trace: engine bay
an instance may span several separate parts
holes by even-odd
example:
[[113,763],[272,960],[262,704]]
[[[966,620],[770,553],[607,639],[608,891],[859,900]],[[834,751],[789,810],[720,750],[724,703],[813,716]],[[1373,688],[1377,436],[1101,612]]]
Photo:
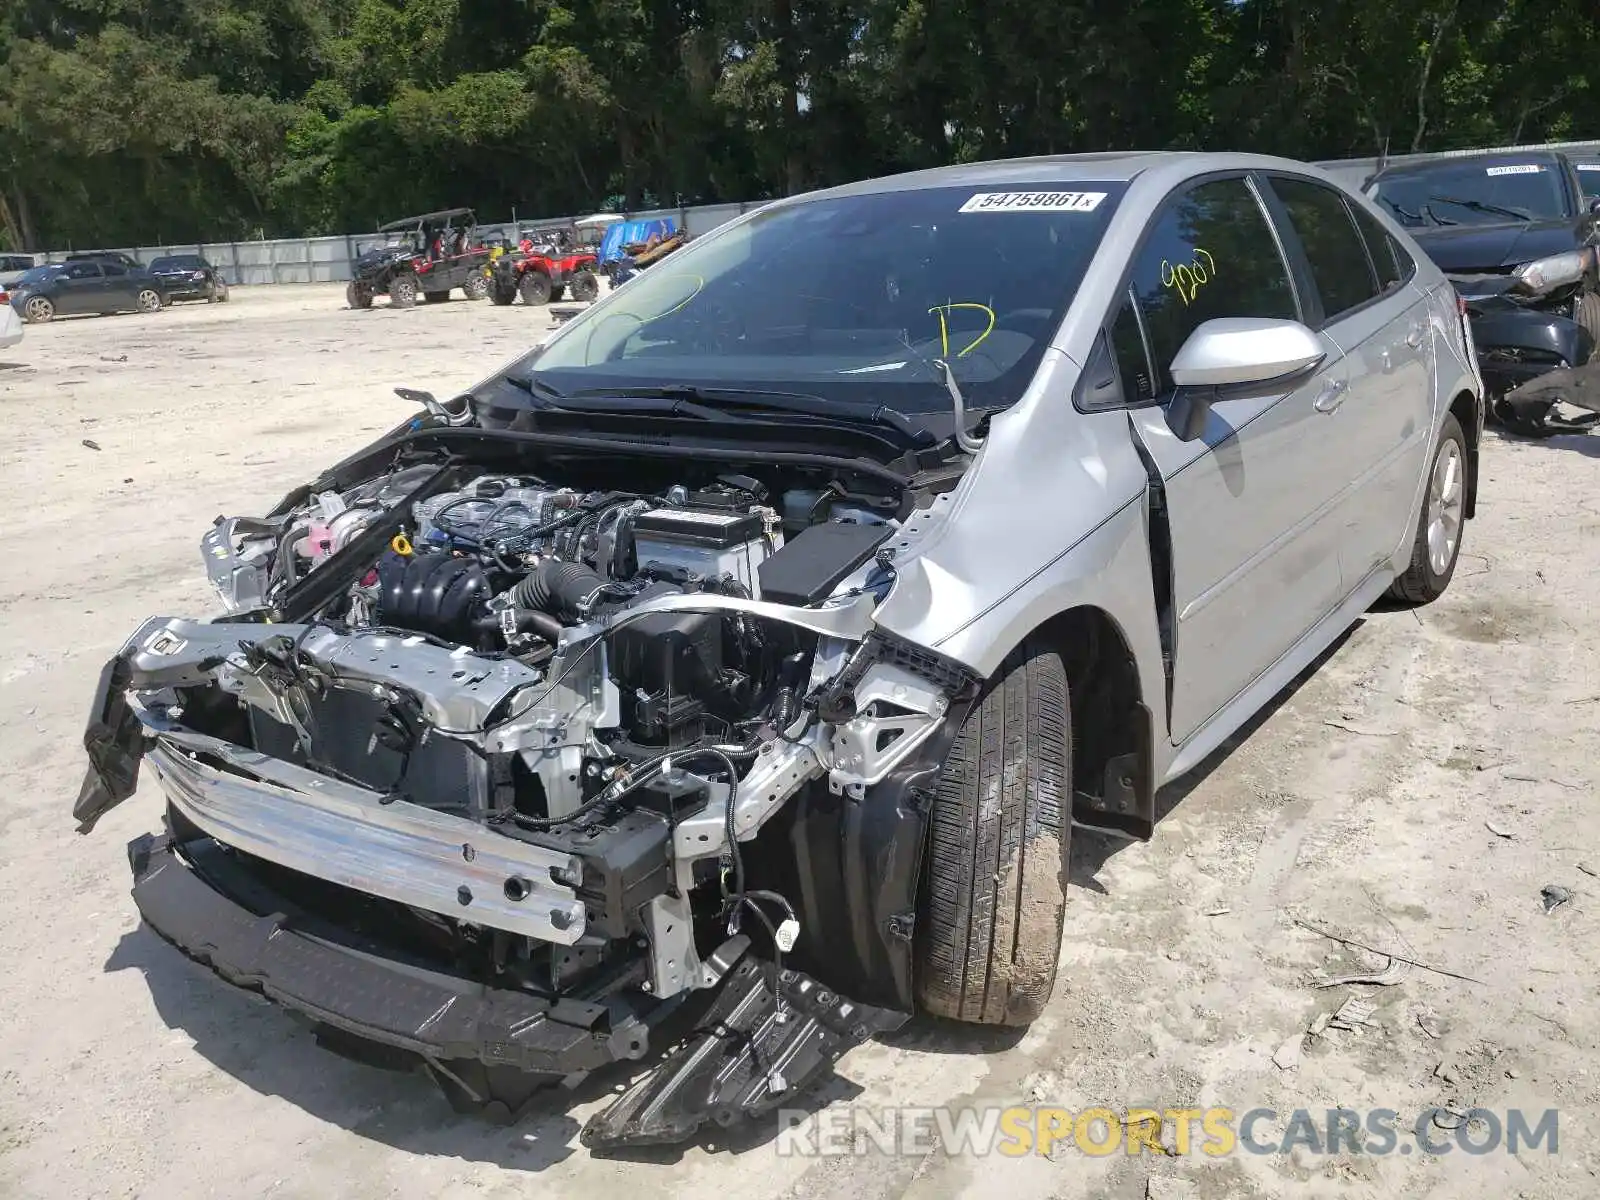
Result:
[[[839,482],[706,471],[629,490],[589,487],[487,465],[397,462],[389,471],[342,488],[305,488],[267,518],[220,518],[202,541],[209,576],[228,613],[212,623],[155,619],[129,642],[142,719],[167,739],[152,757],[176,806],[204,832],[222,830],[270,876],[292,870],[373,897],[441,957],[548,995],[588,993],[621,971],[643,972],[656,998],[716,983],[701,950],[747,925],[781,957],[800,936],[793,903],[744,862],[742,850],[803,786],[825,780],[829,794],[858,797],[927,739],[950,704],[936,674],[870,650],[872,612],[894,581],[891,539],[906,536],[902,497],[853,494]],[[305,805],[304,832],[280,828],[283,795],[241,794],[233,777],[242,772]],[[360,835],[330,832],[335,795],[360,807]],[[335,871],[318,854],[330,836],[355,845]],[[376,845],[407,823],[408,857]],[[477,851],[486,830],[496,838],[496,858]]]

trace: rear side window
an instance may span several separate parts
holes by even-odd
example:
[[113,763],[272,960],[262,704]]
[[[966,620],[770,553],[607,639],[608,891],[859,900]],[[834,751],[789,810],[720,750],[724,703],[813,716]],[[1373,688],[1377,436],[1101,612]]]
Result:
[[1113,326],[1113,343],[1126,402],[1146,403],[1171,391],[1168,366],[1187,337],[1204,321],[1225,317],[1299,318],[1289,273],[1260,203],[1242,178],[1205,182],[1170,201],[1152,228],[1134,263],[1128,305]]
[[64,278],[71,279],[80,279],[99,278],[102,274],[100,266],[96,263],[79,261],[68,264],[63,271]]
[[1414,264],[1409,254],[1400,244],[1373,216],[1358,205],[1352,204],[1350,208],[1368,248],[1373,265],[1377,271],[1381,288],[1386,293],[1403,285],[1413,272]]
[[107,277],[119,277],[126,276],[128,272],[128,268],[119,262],[108,261],[101,265],[104,273]]
[[1325,321],[1330,322],[1379,295],[1379,289],[1368,260],[1368,250],[1340,192],[1313,181],[1274,177],[1270,185],[1283,203],[1308,258],[1323,307]]

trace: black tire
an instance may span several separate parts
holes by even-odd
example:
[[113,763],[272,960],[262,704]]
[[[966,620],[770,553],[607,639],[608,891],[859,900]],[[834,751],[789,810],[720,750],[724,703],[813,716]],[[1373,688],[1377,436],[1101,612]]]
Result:
[[373,294],[369,288],[357,282],[353,281],[347,284],[346,297],[348,306],[353,309],[370,309],[373,301]]
[[489,292],[489,279],[480,271],[473,271],[462,286],[463,292],[467,299],[473,301],[479,301],[485,298]]
[[[1448,587],[1458,562],[1465,522],[1464,511],[1467,482],[1466,440],[1454,414],[1446,414],[1429,468],[1409,566],[1391,585],[1388,594],[1392,599],[1411,605],[1427,604],[1438,598]],[[1439,529],[1434,529],[1435,519],[1450,506],[1441,502],[1441,494],[1454,486],[1454,520]],[[1448,550],[1442,557],[1434,554],[1435,538],[1442,538],[1449,534]],[[1452,455],[1455,463],[1453,480],[1441,480],[1441,473],[1449,470],[1444,461]]]
[[983,1024],[1024,1025],[1038,1017],[1053,990],[1064,925],[1071,810],[1071,724],[1066,672],[1058,652],[1029,642],[1009,658],[966,717],[944,765],[932,814],[915,943],[917,998],[922,1009],[936,1016]]
[[551,289],[550,298],[552,302],[558,302],[562,301],[566,293],[566,289],[565,285],[553,285]]
[[497,280],[489,291],[489,297],[492,303],[497,306],[510,306],[515,300],[518,292],[514,286],[504,286]]
[[396,276],[389,285],[388,294],[391,306],[398,308],[411,308],[416,304],[419,292],[418,282],[414,276],[408,273],[403,273]]
[[448,291],[428,291],[423,293],[424,298],[427,303],[434,304],[448,301],[450,298]]
[[571,284],[571,295],[574,302],[590,303],[599,297],[599,280],[593,272],[585,270],[577,273],[574,277]]
[[222,303],[227,303],[229,299],[229,290],[228,285],[224,282],[219,281],[216,287],[217,302]]
[[524,303],[530,305],[545,305],[551,300],[552,286],[549,276],[541,271],[529,270],[524,272],[518,285],[518,289]]
[[32,324],[39,324],[46,323],[53,319],[56,311],[54,303],[49,298],[42,296],[31,296],[24,302],[22,315],[25,322]]
[[1573,318],[1590,336],[1594,345],[1600,346],[1600,294],[1584,291],[1575,301]]

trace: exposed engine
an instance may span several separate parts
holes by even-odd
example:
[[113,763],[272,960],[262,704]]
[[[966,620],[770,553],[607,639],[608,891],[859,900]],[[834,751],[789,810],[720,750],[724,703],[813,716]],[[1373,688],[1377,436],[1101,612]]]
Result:
[[[485,473],[431,494],[426,484],[434,468],[409,468],[340,493],[319,492],[273,523],[245,519],[220,521],[205,539],[212,580],[234,613],[259,609],[328,572],[337,556],[356,582],[318,606],[318,620],[345,630],[416,635],[490,659],[508,658],[551,682],[521,722],[557,732],[496,743],[522,752],[500,791],[465,808],[539,821],[566,817],[633,765],[670,751],[709,746],[738,749],[791,727],[812,672],[819,638],[789,623],[760,619],[746,607],[688,600],[670,611],[630,612],[669,596],[812,605],[845,584],[888,579],[873,554],[898,525],[892,515],[824,488],[790,488],[775,497],[755,478],[729,474],[694,488],[679,483],[658,494],[573,490],[527,476]],[[457,747],[406,729],[404,716],[371,717],[380,731],[373,741],[342,739],[349,753],[324,749],[324,765],[370,786],[392,787],[422,803],[463,804],[458,789],[438,786],[453,768],[435,758],[456,756]],[[350,721],[373,700],[331,691],[319,700],[331,720]],[[288,748],[292,730],[255,712],[256,743],[275,752]],[[607,636],[563,656],[563,644],[575,630],[607,623]],[[358,543],[373,546],[372,558],[349,563]]]
[[[201,542],[208,573],[228,612],[214,621],[151,617],[105,670],[93,743],[104,750],[75,812],[84,824],[132,792],[141,756],[162,783],[174,848],[192,868],[264,906],[367,938],[442,978],[483,981],[550,1014],[515,1051],[531,1073],[587,1055],[639,1058],[648,1048],[633,1015],[656,1002],[725,985],[808,1017],[777,1029],[808,1044],[814,1070],[883,1017],[783,969],[827,960],[833,903],[808,880],[837,880],[828,890],[868,886],[833,844],[873,787],[906,788],[932,768],[918,757],[976,685],[959,666],[877,629],[873,615],[896,581],[896,553],[916,545],[943,499],[916,506],[907,488],[870,492],[884,473],[831,473],[818,463],[754,464],[762,479],[687,460],[563,458],[522,474],[516,448],[444,421],[426,460],[370,452],[287,497],[267,517],[219,519]],[[915,810],[894,804],[887,831],[857,830],[849,862],[865,862]],[[897,980],[911,968],[897,908],[881,934]],[[912,866],[872,861],[909,885]],[[751,945],[768,965],[758,988]]]
[[[790,900],[745,878],[740,843],[753,841],[803,787],[858,799],[940,727],[958,680],[871,646],[872,614],[894,581],[885,542],[917,536],[900,522],[902,498],[853,493],[812,473],[759,478],[707,471],[675,485],[641,472],[641,491],[569,487],[547,479],[469,467],[459,459],[400,467],[349,487],[303,489],[268,517],[220,519],[202,541],[209,573],[230,614],[215,622],[153,621],[131,641],[131,674],[162,740],[150,753],[185,818],[221,829],[268,874],[284,866],[398,905],[388,912],[447,958],[551,994],[597,986],[647,945],[648,991],[660,998],[711,985],[696,928],[758,919],[781,956],[799,931]],[[344,822],[355,811],[370,829],[330,863],[322,822]]]

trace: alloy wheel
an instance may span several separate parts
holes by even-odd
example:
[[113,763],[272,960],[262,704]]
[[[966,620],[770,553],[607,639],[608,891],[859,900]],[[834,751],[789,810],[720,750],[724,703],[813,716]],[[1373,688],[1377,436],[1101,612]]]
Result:
[[1443,575],[1449,568],[1455,554],[1461,528],[1464,499],[1464,462],[1459,444],[1453,439],[1444,442],[1436,459],[1429,486],[1427,541],[1430,567],[1436,575]]

